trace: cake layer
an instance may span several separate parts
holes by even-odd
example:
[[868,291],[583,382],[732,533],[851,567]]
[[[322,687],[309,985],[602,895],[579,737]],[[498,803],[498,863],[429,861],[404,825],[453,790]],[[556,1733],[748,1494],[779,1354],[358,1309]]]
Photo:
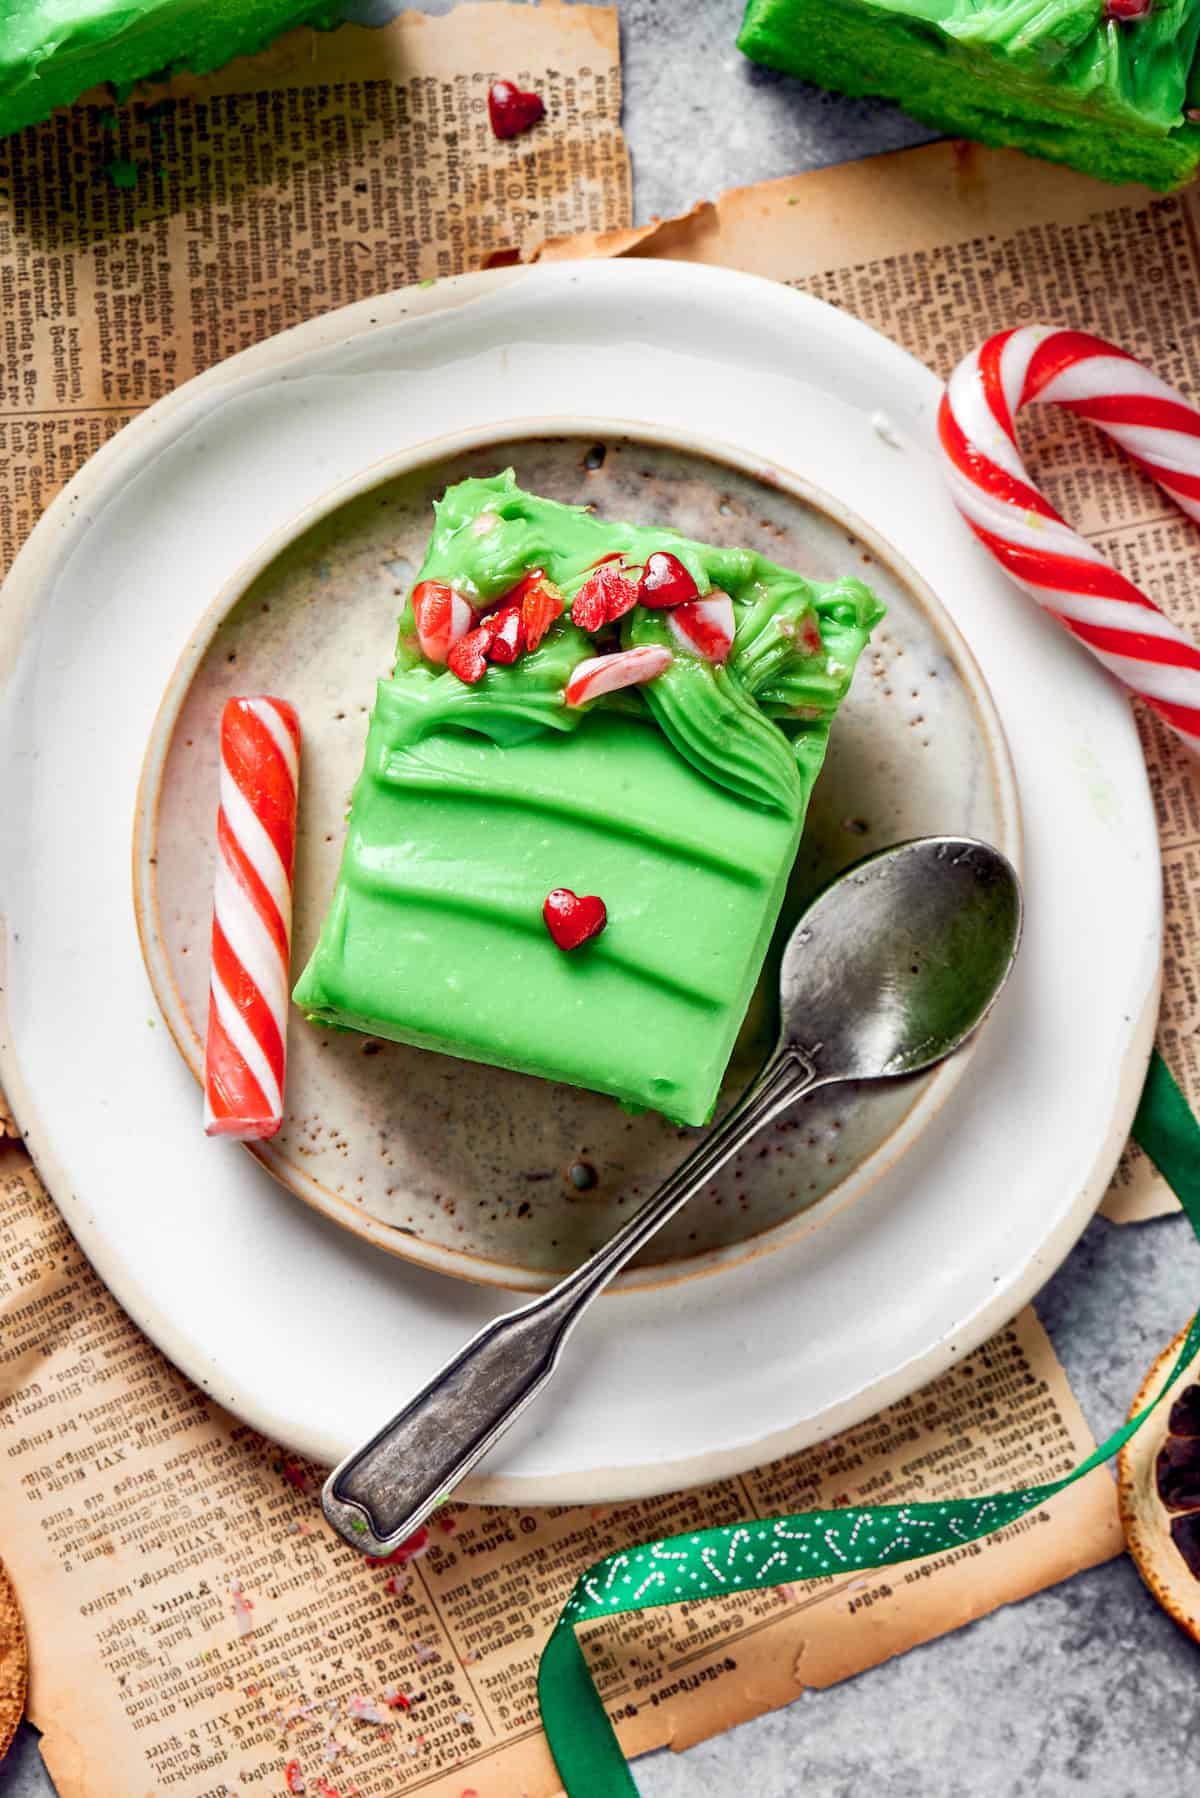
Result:
[[259,50],[284,31],[304,22],[332,26],[342,14],[336,0],[9,0],[0,23],[0,135],[45,118],[57,106],[69,104],[91,88],[107,85],[121,95],[139,80],[184,69],[201,74],[217,68],[233,58]]
[[[395,751],[393,697],[385,684],[372,723],[338,893],[319,948],[297,989],[297,1001],[314,1017],[434,1049],[600,1090],[695,1124],[708,1115],[767,944],[799,838],[798,816],[748,806],[695,771],[648,720],[600,714],[578,733],[503,747],[474,733],[442,731]],[[564,885],[605,898],[609,927],[580,955],[563,954],[550,942],[541,917],[546,893]]]
[[1166,191],[1190,181],[1200,160],[1200,131],[1189,118],[1200,17],[1200,0],[1157,0],[1143,17],[1108,19],[1102,0],[876,0],[749,0],[738,43],[745,54],[762,63],[851,94],[885,96],[942,131],[1063,161],[1109,181],[1137,181]]
[[[311,1019],[598,1090],[693,1125],[709,1117],[778,914],[831,721],[880,606],[857,579],[818,586],[757,556],[615,522],[519,492],[510,474],[448,490],[418,582],[442,581],[480,617],[536,569],[569,605],[597,566],[640,567],[667,548],[704,595],[719,587],[737,622],[727,663],[685,651],[665,612],[640,603],[592,636],[562,612],[538,646],[471,682],[422,658],[411,599],[401,618],[397,671],[379,684],[337,886],[317,945],[293,995]],[[610,654],[653,651],[656,679],[574,706],[564,700],[573,672],[611,644]],[[542,918],[546,895],[560,887],[603,899],[608,927],[575,953],[557,947]]]

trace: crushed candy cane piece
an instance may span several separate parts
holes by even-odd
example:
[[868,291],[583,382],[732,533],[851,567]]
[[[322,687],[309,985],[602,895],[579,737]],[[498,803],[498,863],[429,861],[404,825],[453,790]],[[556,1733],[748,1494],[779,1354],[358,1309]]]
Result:
[[407,1711],[411,1709],[411,1702],[408,1694],[404,1692],[397,1687],[390,1685],[384,1689],[383,1698],[386,1705],[390,1708]]
[[599,934],[607,924],[607,911],[603,900],[595,895],[578,896],[571,889],[559,888],[548,894],[543,906],[543,920],[556,946],[566,952],[576,949]]
[[821,635],[819,623],[815,613],[810,610],[804,614],[799,631],[801,647],[805,655],[823,654],[824,645]]
[[307,1787],[299,1760],[292,1759],[286,1765],[284,1771],[285,1784],[287,1792],[291,1794],[305,1794]]
[[673,652],[664,646],[644,645],[639,647],[585,660],[573,670],[565,691],[565,703],[569,706],[580,706],[602,695],[647,682],[662,674],[673,663]]
[[419,1641],[414,1641],[412,1645],[417,1663],[423,1665],[440,1658],[438,1650]]
[[346,1712],[353,1720],[378,1724],[385,1723],[388,1719],[375,1700],[368,1698],[361,1694],[354,1694],[346,1702]]
[[668,612],[668,626],[684,649],[715,663],[724,663],[730,654],[736,627],[733,603],[728,594],[714,589],[702,599],[686,602]]
[[669,551],[655,551],[647,560],[637,590],[637,601],[650,608],[668,608],[697,598],[699,592],[695,580],[680,559]]
[[471,630],[473,616],[472,609],[466,599],[444,582],[424,581],[417,584],[412,593],[412,603],[419,643],[423,656],[440,666],[447,662],[451,648]]
[[510,665],[517,660],[524,647],[522,624],[522,607],[518,604],[509,604],[488,619],[488,625],[492,633],[487,659],[501,665]]
[[250,1634],[254,1627],[252,1616],[254,1602],[245,1596],[238,1580],[232,1578],[229,1583],[229,1590],[232,1600],[232,1609],[239,1635],[244,1637]]

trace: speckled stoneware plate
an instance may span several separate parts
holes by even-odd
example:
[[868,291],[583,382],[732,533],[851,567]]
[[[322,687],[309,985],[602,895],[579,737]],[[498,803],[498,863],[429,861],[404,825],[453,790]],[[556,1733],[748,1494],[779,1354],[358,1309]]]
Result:
[[[135,897],[147,968],[166,1021],[198,1080],[202,1077],[221,706],[234,692],[279,692],[297,705],[304,731],[304,781],[296,884],[295,967],[302,966],[315,940],[343,846],[346,797],[359,769],[375,679],[391,665],[398,611],[423,554],[433,502],[450,482],[513,465],[525,488],[611,516],[672,525],[703,541],[745,544],[820,580],[853,570],[871,581],[889,608],[838,721],[829,763],[819,786],[777,942],[815,888],[868,849],[937,830],[979,835],[1020,861],[1018,809],[1007,750],[994,708],[966,646],[930,589],[845,508],[760,459],[650,441],[594,419],[561,431],[522,425],[471,447],[426,446],[354,478],[262,549],[208,611],[171,680],[147,753],[135,828]],[[584,1259],[680,1159],[699,1132],[678,1129],[654,1114],[630,1118],[609,1098],[360,1036],[311,1028],[295,1013],[290,1031],[285,1125],[276,1140],[253,1151],[297,1195],[380,1246],[451,1275],[535,1287]],[[743,1256],[773,1248],[859,1193],[912,1142],[964,1072],[974,1044],[926,1080],[821,1093],[754,1146],[657,1238],[623,1284],[644,1286],[724,1268]],[[775,957],[770,959],[725,1084],[730,1101],[767,1054],[773,1036]]]
[[[791,1229],[770,1255],[745,1252],[759,1182],[751,1162],[733,1232],[663,1245],[672,1266],[724,1254],[721,1271],[611,1295],[587,1316],[556,1383],[470,1483],[476,1496],[512,1503],[625,1497],[725,1475],[831,1433],[921,1384],[1007,1319],[1059,1263],[1103,1191],[1136,1103],[1154,1024],[1160,939],[1160,861],[1143,762],[1127,704],[1094,663],[1003,580],[953,514],[931,455],[938,382],[865,326],[781,286],[677,263],[633,262],[499,271],[364,303],[266,343],[196,380],[118,434],[56,501],[23,552],[0,600],[0,1077],[51,1190],[96,1266],[140,1323],[200,1384],[267,1433],[330,1463],[363,1438],[510,1294],[401,1260],[300,1202],[237,1146],[202,1137],[195,1080],[163,1024],[139,951],[128,865],[139,778],[162,698],[207,611],[236,588],[264,542],[281,543],[342,484],[410,457],[415,494],[441,454],[491,455],[519,420],[619,420],[636,436],[676,447],[658,471],[693,489],[705,445],[732,444],[742,468],[779,466],[866,521],[939,599],[977,659],[1012,748],[1024,833],[1028,929],[1017,970],[966,1071],[903,1154],[816,1229]],[[958,760],[973,735],[898,677],[885,642],[879,700],[868,661],[836,744],[801,877],[811,880],[816,846],[837,861],[882,836],[900,770],[931,764],[953,817],[923,788],[914,824],[958,827],[969,817]],[[396,513],[385,543],[360,519],[361,577],[327,694],[303,681],[325,708],[311,730],[304,804],[313,831],[325,761],[333,793],[345,793],[372,681],[390,653],[398,585],[379,565],[414,553]],[[676,1151],[643,1125],[595,1140],[575,1125],[496,1165],[553,1177],[527,1182],[530,1206],[588,1240],[589,1212]],[[427,1185],[422,1217],[448,1259],[462,1250],[433,1194],[444,1177],[467,1189],[483,1162],[448,1121],[411,1158]],[[713,525],[801,533],[802,504],[721,469],[718,484],[748,516],[716,514]],[[524,426],[513,459],[558,456],[547,477],[619,484],[618,470],[648,451],[610,448],[602,471],[585,471]],[[481,1257],[537,1276],[564,1245],[529,1245],[492,1191],[473,1196],[514,1234]],[[776,1205],[803,1205],[812,1156],[802,1126],[762,1187]],[[537,1191],[561,1180],[559,1152],[594,1161],[598,1198]],[[306,844],[301,950],[327,873]],[[351,578],[355,501],[332,522],[349,530],[329,578]],[[204,900],[189,890],[188,957],[202,955]],[[196,827],[209,839],[211,794],[196,780]],[[870,739],[857,708],[877,703],[881,740]],[[814,521],[804,560],[833,549]],[[839,834],[847,817],[864,820],[872,835]]]

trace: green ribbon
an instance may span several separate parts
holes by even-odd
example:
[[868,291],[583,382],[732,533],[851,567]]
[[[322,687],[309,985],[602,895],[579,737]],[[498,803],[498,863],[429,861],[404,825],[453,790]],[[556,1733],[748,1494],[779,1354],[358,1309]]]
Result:
[[[637,1798],[638,1791],[576,1638],[577,1626],[602,1617],[830,1575],[894,1565],[986,1537],[1040,1506],[1114,1456],[1156,1407],[1158,1400],[1127,1421],[1070,1474],[1049,1484],[952,1502],[854,1507],[799,1513],[674,1536],[606,1556],[582,1574],[540,1657],[538,1688],[543,1725],[568,1798]],[[1163,1059],[1155,1052],[1131,1133],[1173,1188],[1196,1233],[1200,1238],[1200,1127]],[[1162,1397],[1200,1349],[1200,1313],[1193,1319]]]

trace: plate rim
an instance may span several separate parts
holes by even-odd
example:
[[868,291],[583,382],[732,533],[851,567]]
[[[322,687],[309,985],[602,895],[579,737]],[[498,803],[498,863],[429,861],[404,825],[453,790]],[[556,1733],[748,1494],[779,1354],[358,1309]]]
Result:
[[[903,411],[924,425],[942,384],[916,357],[859,319],[795,289],[740,270],[655,259],[504,269],[448,278],[429,290],[377,296],[310,320],[204,371],[139,415],[96,452],[47,508],[22,548],[0,592],[0,701],[6,673],[61,540],[73,546],[88,519],[80,515],[91,495],[101,495],[131,449],[139,458],[163,423],[212,389],[378,325],[383,332],[484,300],[509,285],[585,274],[611,283],[628,278],[631,291],[648,275],[678,303],[697,290],[771,308],[772,323],[789,307],[789,325],[826,317],[847,346],[862,348],[869,372],[884,371],[890,389],[904,389]],[[1161,980],[1162,905],[1160,884],[1145,917],[1139,972],[1147,980],[1139,1017],[1131,1029],[1114,1093],[1110,1127],[1054,1229],[1017,1271],[963,1318],[952,1343],[943,1332],[927,1348],[867,1378],[852,1394],[773,1433],[747,1435],[722,1450],[709,1449],[673,1459],[583,1466],[563,1473],[478,1474],[462,1487],[464,1498],[503,1504],[633,1499],[725,1476],[797,1449],[869,1416],[922,1385],[1013,1317],[1059,1265],[1095,1211],[1132,1120],[1153,1043]],[[275,1440],[290,1441],[318,1460],[337,1457],[317,1426],[305,1433],[277,1412],[277,1402],[232,1394],[226,1373],[200,1341],[179,1333],[153,1306],[142,1273],[126,1269],[52,1151],[16,1058],[8,1012],[7,929],[0,929],[0,1077],[42,1174],[80,1244],[119,1301],[157,1346],[215,1396]],[[1113,729],[1123,732],[1127,751],[1138,742],[1131,710],[1112,708]],[[1149,842],[1155,831],[1148,779],[1137,788]]]
[[[549,415],[513,419],[503,428],[477,426],[427,439],[374,461],[334,484],[262,540],[223,584],[196,622],[162,692],[138,775],[131,840],[132,903],[142,961],[160,1013],[185,1067],[202,1088],[204,1046],[187,1013],[164,942],[158,893],[157,825],[165,772],[179,716],[216,632],[256,580],[305,533],[320,526],[345,506],[422,467],[487,447],[536,438],[610,438],[677,451],[726,467],[791,496],[852,534],[914,597],[958,666],[967,699],[978,723],[995,800],[998,846],[1023,876],[1024,842],[1021,807],[1010,746],[991,689],[964,634],[932,586],[883,535],[835,496],[790,468],[720,438],[613,417]],[[781,1223],[720,1249],[620,1274],[607,1290],[648,1292],[721,1274],[820,1229],[863,1195],[912,1147],[964,1078],[981,1040],[977,1031],[957,1053],[915,1084],[911,1102],[881,1142],[820,1199]],[[543,1273],[409,1236],[283,1164],[268,1141],[241,1144],[267,1173],[296,1198],[343,1229],[405,1262],[478,1285],[526,1293],[546,1292],[564,1272]]]

